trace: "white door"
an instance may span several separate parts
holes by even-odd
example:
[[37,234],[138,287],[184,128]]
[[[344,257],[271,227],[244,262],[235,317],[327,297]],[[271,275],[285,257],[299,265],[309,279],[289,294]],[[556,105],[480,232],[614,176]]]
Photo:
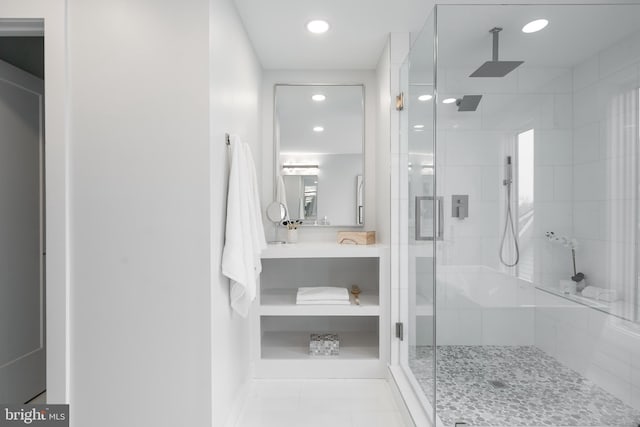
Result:
[[44,244],[43,237],[43,163],[43,81],[0,60],[0,403],[23,403],[45,390],[46,366],[45,331]]

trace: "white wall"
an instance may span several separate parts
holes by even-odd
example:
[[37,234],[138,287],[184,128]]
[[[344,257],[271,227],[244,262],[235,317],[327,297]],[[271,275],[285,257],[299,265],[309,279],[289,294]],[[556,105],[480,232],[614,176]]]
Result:
[[223,231],[226,184],[226,153],[223,132],[237,133],[252,144],[257,160],[261,155],[258,142],[260,69],[230,0],[195,0],[187,4],[166,0],[119,1],[69,0],[69,7],[71,166],[71,185],[72,365],[71,406],[73,426],[204,426],[223,425],[236,391],[248,375],[248,322],[235,318],[228,308],[228,283],[218,272]]
[[[377,224],[376,215],[376,157],[375,138],[376,102],[377,96],[375,74],[374,70],[264,70],[262,85],[262,138],[263,142],[262,167],[262,193],[263,213],[268,204],[274,199],[274,191],[273,187],[274,179],[274,121],[273,117],[274,85],[279,83],[302,84],[314,83],[337,84],[344,83],[365,85],[365,221],[364,230],[374,230]],[[323,241],[335,241],[337,230],[346,228],[320,228],[304,227],[299,230],[299,241],[306,241],[318,240]],[[273,233],[274,229],[272,223],[265,219],[265,230],[269,240],[274,239]],[[283,239],[285,234],[279,234],[279,239]]]
[[228,150],[224,143],[224,133],[237,134],[250,145],[256,165],[258,178],[262,175],[261,166],[262,149],[260,129],[261,117],[261,67],[237,13],[232,0],[212,0],[210,28],[210,96],[211,142],[210,159],[212,227],[211,231],[212,301],[212,326],[213,422],[214,427],[223,426],[241,403],[243,395],[243,386],[250,377],[250,320],[242,318],[230,310],[229,281],[219,272],[224,237],[226,196],[228,169],[226,157]]
[[71,258],[72,290],[71,417],[76,427],[211,425],[211,368],[209,202],[208,32],[209,1],[197,0],[186,5],[167,0],[126,1],[74,0],[69,2],[71,167]]
[[379,59],[376,69],[376,76],[377,92],[375,142],[376,156],[376,212],[377,218],[376,237],[379,242],[385,244],[390,244],[391,185],[391,141],[396,139],[391,135],[390,123],[392,112],[392,102],[391,73],[397,70],[392,70],[390,60],[390,37]]

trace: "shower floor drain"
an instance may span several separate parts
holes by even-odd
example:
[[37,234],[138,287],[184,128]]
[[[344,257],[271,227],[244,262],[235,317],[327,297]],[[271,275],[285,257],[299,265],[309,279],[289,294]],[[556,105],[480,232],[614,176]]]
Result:
[[504,381],[496,380],[489,380],[488,383],[492,386],[497,389],[502,389],[507,387],[506,383],[502,382]]

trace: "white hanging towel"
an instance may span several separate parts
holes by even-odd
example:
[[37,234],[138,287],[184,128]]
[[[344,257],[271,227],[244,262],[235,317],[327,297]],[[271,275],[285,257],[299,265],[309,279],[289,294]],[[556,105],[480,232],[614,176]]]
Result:
[[283,178],[280,174],[277,179],[276,194],[276,201],[277,201],[285,206],[286,214],[284,220],[289,220],[289,209],[287,204],[286,189]]
[[256,298],[257,280],[261,272],[261,252],[266,247],[266,243],[262,220],[254,160],[248,144],[242,142],[238,136],[231,134],[230,139],[232,151],[228,189],[225,243],[222,259],[222,273],[230,279],[231,285],[231,305],[234,310],[243,317],[247,317],[252,301]]

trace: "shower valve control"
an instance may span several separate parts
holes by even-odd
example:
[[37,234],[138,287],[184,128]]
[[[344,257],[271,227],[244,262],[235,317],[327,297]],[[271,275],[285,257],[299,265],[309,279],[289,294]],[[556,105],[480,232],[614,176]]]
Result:
[[452,217],[460,219],[468,218],[469,214],[469,195],[452,195]]

